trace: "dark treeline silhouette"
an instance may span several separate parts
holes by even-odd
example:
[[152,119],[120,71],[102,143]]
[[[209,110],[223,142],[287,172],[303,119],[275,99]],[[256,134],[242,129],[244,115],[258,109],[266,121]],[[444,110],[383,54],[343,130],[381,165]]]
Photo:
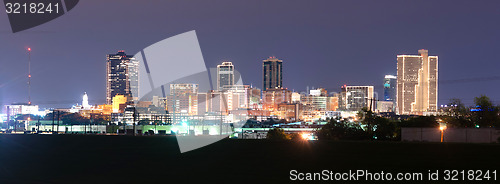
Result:
[[441,109],[439,116],[416,116],[405,119],[393,118],[389,118],[378,116],[365,108],[358,113],[358,117],[361,121],[353,122],[342,119],[328,119],[328,123],[316,132],[319,139],[324,140],[400,140],[401,136],[401,127],[408,127],[437,128],[442,125],[455,128],[489,128],[493,127],[496,128],[500,127],[500,107],[493,104],[491,100],[486,96],[482,95],[474,99],[475,105],[467,107],[462,103],[460,99],[451,99],[447,107]]

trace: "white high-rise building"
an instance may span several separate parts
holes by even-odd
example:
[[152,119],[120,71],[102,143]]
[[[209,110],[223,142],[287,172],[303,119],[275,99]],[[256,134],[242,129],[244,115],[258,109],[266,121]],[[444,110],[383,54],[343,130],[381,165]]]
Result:
[[400,114],[413,114],[422,115],[428,112],[437,112],[438,90],[438,56],[428,56],[428,50],[422,49],[418,51],[420,55],[397,55],[397,62],[397,112]]
[[231,63],[233,62],[224,62],[220,65],[217,65],[217,90],[221,91],[223,87],[226,86],[233,86],[235,82],[234,81],[234,65]]

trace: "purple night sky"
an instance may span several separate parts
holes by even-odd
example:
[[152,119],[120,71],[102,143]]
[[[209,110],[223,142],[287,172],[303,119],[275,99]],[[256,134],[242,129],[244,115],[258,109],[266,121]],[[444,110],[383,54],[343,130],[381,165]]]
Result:
[[123,49],[129,54],[135,54],[141,49],[166,38],[191,30],[196,30],[207,67],[213,67],[225,60],[231,60],[246,82],[260,88],[262,84],[262,60],[272,55],[283,60],[284,73],[283,86],[296,91],[305,91],[307,87],[323,87],[331,91],[339,91],[341,85],[374,85],[377,92],[382,93],[383,76],[387,74],[396,74],[396,54],[417,54],[418,49],[428,49],[430,55],[439,55],[439,104],[447,104],[450,98],[460,98],[468,105],[473,104],[473,98],[482,94],[489,96],[496,104],[500,104],[500,65],[498,53],[500,49],[500,1],[488,0],[447,0],[433,1],[411,0],[346,0],[342,1],[326,0],[301,1],[295,0],[246,1],[223,0],[210,1],[202,0],[197,1],[83,0],[72,10],[63,16],[40,26],[12,34],[4,7],[0,8],[0,105],[16,102],[27,102],[27,47],[32,47],[32,102],[43,107],[69,107],[73,104],[80,103],[83,93],[87,92],[91,104],[105,104],[105,56]]

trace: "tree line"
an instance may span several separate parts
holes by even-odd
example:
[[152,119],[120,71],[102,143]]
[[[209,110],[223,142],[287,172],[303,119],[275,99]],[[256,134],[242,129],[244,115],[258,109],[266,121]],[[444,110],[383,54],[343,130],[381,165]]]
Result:
[[[399,116],[391,118],[379,116],[366,109],[361,110],[358,114],[359,121],[354,121],[347,119],[336,118],[326,120],[329,122],[316,132],[318,139],[323,140],[390,140],[399,141],[401,138],[401,127],[408,127],[437,128],[444,123],[447,127],[462,128],[500,127],[500,106],[494,105],[489,97],[482,95],[474,98],[474,106],[465,106],[460,99],[451,99],[447,107],[441,108],[440,112],[438,116],[414,116],[406,118]],[[276,128],[268,132],[268,139],[291,139],[285,136],[283,131]]]

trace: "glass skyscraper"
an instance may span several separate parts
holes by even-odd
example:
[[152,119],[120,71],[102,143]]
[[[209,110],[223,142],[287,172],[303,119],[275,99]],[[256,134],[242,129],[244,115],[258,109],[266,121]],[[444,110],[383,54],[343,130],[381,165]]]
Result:
[[282,88],[282,60],[280,60],[273,56],[265,60],[263,60],[263,90],[273,89],[277,89]]
[[139,62],[131,55],[126,55],[123,49],[116,54],[107,54],[106,75],[106,104],[112,104],[112,98],[116,95],[123,95],[127,97],[131,100],[137,100],[138,97],[134,97],[133,94],[138,94],[138,68]]
[[384,101],[390,101],[395,102],[396,100],[396,93],[397,77],[393,75],[385,75],[384,82]]

